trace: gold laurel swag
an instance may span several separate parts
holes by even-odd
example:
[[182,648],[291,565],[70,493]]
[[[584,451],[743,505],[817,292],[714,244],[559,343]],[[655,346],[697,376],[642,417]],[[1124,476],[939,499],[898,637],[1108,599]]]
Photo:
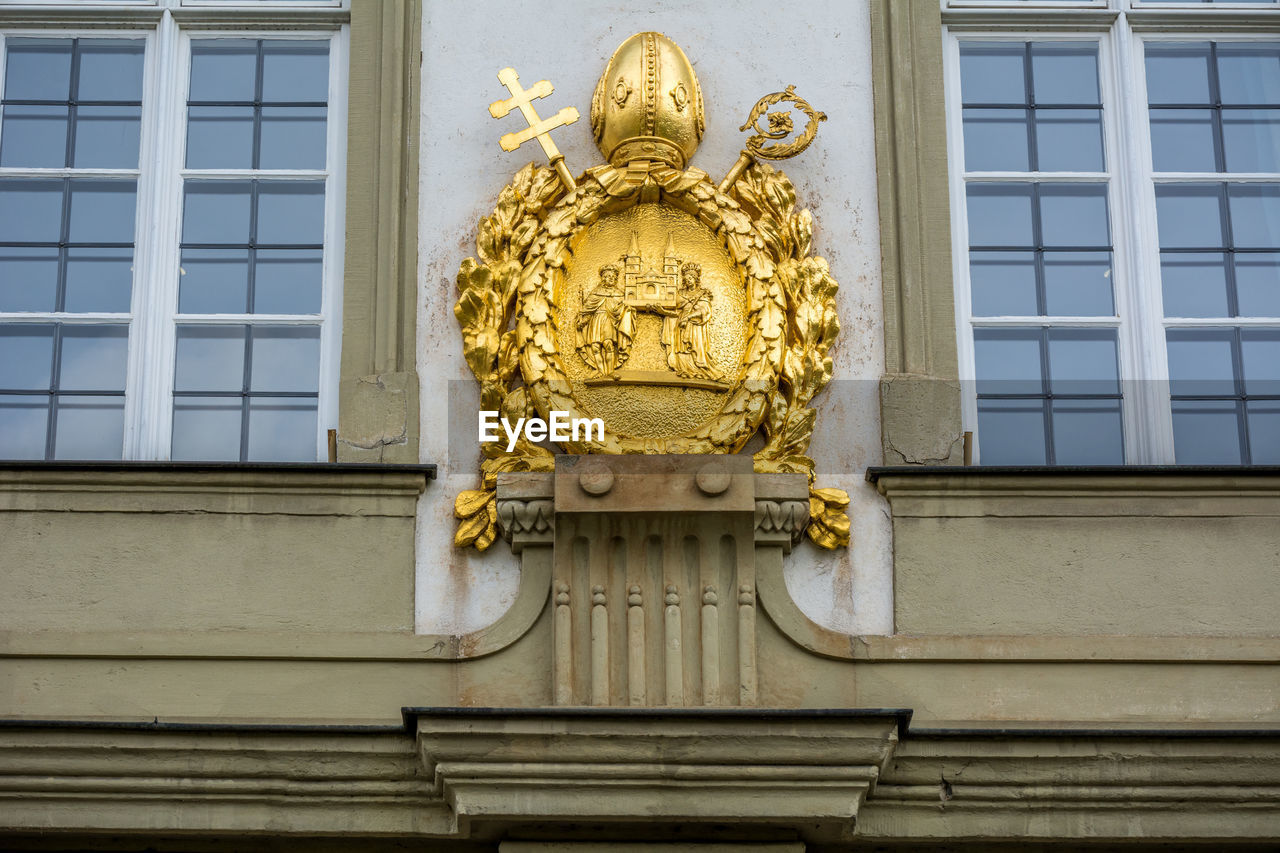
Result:
[[[833,299],[837,288],[823,259],[811,256],[812,217],[807,210],[795,210],[795,190],[784,174],[758,163],[740,176],[726,196],[699,170],[651,169],[642,185],[660,187],[661,200],[694,215],[715,232],[744,274],[752,334],[743,356],[741,380],[717,417],[686,436],[662,442],[614,436],[570,448],[577,453],[737,453],[758,428],[764,428],[767,444],[754,458],[757,471],[806,472],[811,484],[810,538],[821,547],[834,548],[849,544],[848,495],[836,489],[814,489],[813,461],[806,456],[815,416],[808,403],[831,379],[829,349],[839,330]],[[464,261],[457,277],[460,295],[455,311],[463,333],[466,360],[481,387],[481,408],[500,410],[506,418],[530,416],[537,410],[574,410],[576,405],[557,350],[554,305],[555,284],[564,276],[573,238],[602,215],[636,204],[642,188],[627,173],[606,165],[589,170],[578,188],[566,194],[552,170],[529,165],[501,192],[495,213],[480,222],[477,239],[478,258]],[[552,470],[552,453],[522,439],[509,455],[499,443],[485,444],[482,488],[461,493],[454,506],[460,521],[454,545],[484,550],[496,539],[496,476],[499,471]]]
[[[453,311],[462,331],[465,360],[480,386],[480,409],[497,411],[512,421],[535,413],[523,388],[513,388],[518,360],[514,323],[517,289],[524,255],[538,233],[544,212],[564,190],[554,170],[529,164],[518,171],[512,182],[501,191],[494,212],[477,224],[477,257],[463,260],[457,278],[459,297]],[[472,546],[484,552],[497,537],[496,474],[506,471],[552,471],[554,463],[551,452],[520,437],[510,454],[501,443],[482,443],[481,489],[461,491],[455,502],[454,513],[459,522],[453,542],[458,547]]]
[[754,220],[762,244],[748,265],[773,265],[771,280],[785,297],[786,346],[778,384],[769,396],[762,428],[768,442],[754,457],[756,471],[806,473],[810,483],[810,522],[805,532],[817,545],[830,549],[849,546],[848,493],[838,489],[815,488],[815,463],[807,454],[817,414],[810,402],[831,380],[834,366],[829,352],[840,331],[835,299],[838,287],[824,258],[811,255],[813,220],[808,209],[797,209],[795,188],[784,174],[761,162],[743,171],[731,190]]

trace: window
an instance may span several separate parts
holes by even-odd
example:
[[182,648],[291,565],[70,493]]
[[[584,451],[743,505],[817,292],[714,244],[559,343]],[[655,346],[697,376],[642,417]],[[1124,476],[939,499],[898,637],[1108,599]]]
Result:
[[[297,26],[279,30],[280,8],[272,8],[272,31],[216,30],[176,0],[167,0],[158,23],[114,31],[55,32],[5,28],[0,5],[0,458],[314,461],[324,457],[327,429],[336,426],[337,305],[341,278],[344,32],[335,25],[307,30],[306,7],[335,5],[297,2],[262,4],[299,10]],[[94,7],[119,16],[126,3]],[[250,13],[257,4],[216,3]],[[221,7],[216,21],[233,23]]]
[[1150,41],[1145,51],[1149,114],[1175,454],[1179,462],[1234,464],[1280,462],[1280,329],[1275,325],[1280,317],[1280,44],[1230,41],[1188,42]]
[[0,310],[6,313],[0,328],[0,445],[4,455],[25,458],[118,458],[123,449],[126,376],[142,100],[144,45],[139,38],[8,38],[4,40],[5,55],[0,123]]
[[1280,40],[1239,31],[1196,41],[1155,31],[1153,20],[1137,19],[1136,5],[1108,13],[1104,32],[1096,8],[1077,26],[1059,12],[1052,32],[1021,30],[1037,13],[998,13],[987,32],[970,23],[949,34],[948,92],[959,349],[966,392],[965,427],[975,432],[975,460],[985,464],[1280,464]]

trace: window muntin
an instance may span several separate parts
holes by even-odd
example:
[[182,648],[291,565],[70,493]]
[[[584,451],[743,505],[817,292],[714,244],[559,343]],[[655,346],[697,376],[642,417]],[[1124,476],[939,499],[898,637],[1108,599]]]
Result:
[[[202,32],[190,41],[166,14],[158,32],[109,36],[17,31],[0,37],[0,72],[12,56],[18,87],[7,90],[0,75],[0,342],[0,359],[19,352],[48,367],[0,382],[0,458],[151,458],[313,460],[322,455],[336,408],[333,391],[338,335],[330,330],[341,274],[341,107],[334,45],[345,44],[341,32],[251,34]],[[189,160],[184,129],[162,124],[148,144],[149,122],[186,120],[185,111],[164,102],[187,97],[187,69],[205,80],[196,46],[250,45],[250,76],[258,90],[226,97],[226,106],[248,111],[251,147],[244,161],[212,164]],[[240,358],[250,378],[236,388],[233,449],[196,453],[175,422],[175,407],[192,408],[201,390],[225,408],[224,388],[175,387],[181,336],[204,328],[233,329],[246,344]],[[210,185],[236,188],[253,203],[235,236],[190,234],[180,221],[189,196]],[[87,384],[68,359],[92,348],[103,373]],[[142,70],[162,56],[168,68]],[[183,80],[181,86],[165,86],[165,74]],[[205,217],[205,225],[228,226],[228,221]],[[56,135],[60,161],[48,153]],[[48,81],[64,68],[64,84]],[[203,127],[189,137],[205,143]]]

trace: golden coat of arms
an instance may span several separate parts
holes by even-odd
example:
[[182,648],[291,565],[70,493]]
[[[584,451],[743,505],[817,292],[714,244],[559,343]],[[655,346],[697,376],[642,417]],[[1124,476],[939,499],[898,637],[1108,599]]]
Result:
[[[659,32],[633,34],[614,52],[595,90],[589,115],[593,135],[606,161],[574,178],[548,133],[578,119],[573,107],[542,120],[532,103],[554,91],[546,80],[525,90],[510,67],[498,74],[511,96],[489,106],[494,118],[519,110],[529,126],[501,138],[506,151],[536,138],[550,157],[550,167],[526,165],[501,192],[494,212],[478,225],[477,257],[462,261],[455,314],[462,330],[466,360],[480,386],[480,406],[511,421],[560,414],[604,423],[603,435],[588,430],[558,444],[563,452],[578,454],[721,454],[742,452],[757,433],[763,437],[753,456],[757,472],[807,473],[810,483],[811,520],[806,534],[820,546],[835,548],[849,544],[848,497],[842,490],[814,488],[814,462],[807,455],[816,413],[809,403],[833,375],[829,351],[839,332],[835,300],[837,286],[824,259],[811,254],[812,214],[797,207],[795,189],[783,173],[760,161],[795,156],[812,142],[823,116],[789,88],[759,100],[741,130],[755,130],[738,162],[718,185],[703,171],[687,166],[705,131],[703,97],[696,75],[681,48]],[[553,448],[522,435],[512,442],[483,443],[482,488],[458,495],[456,545],[485,549],[496,539],[496,479],[499,472],[553,470]],[[804,130],[796,135],[792,110],[806,118]]]

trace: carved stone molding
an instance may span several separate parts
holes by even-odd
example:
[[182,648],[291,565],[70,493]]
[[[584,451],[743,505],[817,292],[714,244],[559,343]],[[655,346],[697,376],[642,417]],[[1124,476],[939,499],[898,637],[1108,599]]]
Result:
[[554,514],[553,500],[545,499],[533,500],[499,500],[497,504],[498,528],[507,541],[512,542],[516,536],[522,536],[526,544],[535,541],[543,541],[550,542],[553,534]]
[[792,544],[798,543],[809,520],[809,506],[807,501],[793,500],[789,501],[757,500],[755,504],[755,528],[758,540],[766,540],[783,535],[787,536]]
[[909,714],[887,710],[767,711],[740,709],[663,709],[640,715],[630,709],[583,709],[527,710],[454,708],[415,710],[420,757],[435,789],[454,813],[460,836],[488,836],[533,820],[550,824],[587,821],[654,826],[675,822],[691,826],[734,825],[746,836],[759,826],[791,830],[810,841],[846,839],[852,836],[859,809],[889,762]]

